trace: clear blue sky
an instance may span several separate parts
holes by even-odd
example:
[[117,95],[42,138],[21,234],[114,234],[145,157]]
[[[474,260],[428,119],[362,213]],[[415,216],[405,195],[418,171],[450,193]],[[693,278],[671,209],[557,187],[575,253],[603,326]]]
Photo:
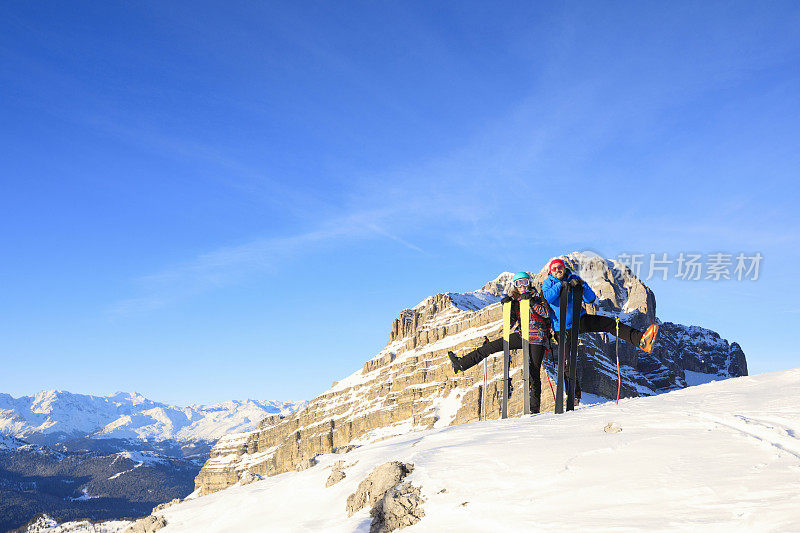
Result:
[[703,325],[742,345],[752,373],[797,367],[798,280],[800,126],[800,6],[792,2],[345,2],[5,2],[0,27],[0,224],[0,390],[16,396],[53,388],[93,394],[135,390],[155,400],[184,404],[246,398],[307,400],[356,369],[383,347],[397,313],[436,292],[474,290],[503,271],[538,270],[551,256],[587,248],[614,258],[620,253],[761,253],[764,257],[758,282],[652,281],[661,320]]

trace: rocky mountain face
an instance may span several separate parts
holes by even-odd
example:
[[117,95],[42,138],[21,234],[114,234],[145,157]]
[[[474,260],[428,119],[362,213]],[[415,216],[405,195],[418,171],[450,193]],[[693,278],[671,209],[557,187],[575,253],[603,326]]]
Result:
[[16,398],[0,393],[0,532],[19,526],[40,513],[46,513],[60,521],[84,518],[95,520],[147,515],[158,504],[187,496],[194,488],[193,481],[207,457],[214,441],[229,431],[252,430],[264,418],[279,419],[295,410],[302,402],[234,401],[208,406],[177,407],[152,401],[137,394],[119,393],[104,398],[59,391],[43,391],[35,395]]
[[[501,333],[500,297],[512,274],[505,273],[471,294],[446,293],[426,298],[415,307],[402,311],[392,325],[387,346],[355,372],[290,416],[265,419],[256,430],[226,435],[218,441],[195,481],[196,488],[206,495],[255,476],[269,476],[312,464],[314,455],[349,451],[352,447],[411,431],[500,417],[502,364],[500,353],[487,359],[487,384],[483,382],[483,365],[454,376],[446,354],[449,349],[461,355],[483,343],[484,336],[496,339]],[[687,386],[687,372],[720,379],[747,374],[746,360],[741,348],[707,329],[663,322],[660,337],[651,355],[620,341],[619,352],[622,369],[622,397],[651,395]],[[615,262],[574,252],[565,258],[567,265],[587,281],[599,298],[586,308],[589,313],[620,314],[624,322],[641,329],[656,321],[656,298],[650,289],[625,266]],[[613,336],[606,334],[583,334],[578,371],[583,391],[610,398],[616,397],[617,379]],[[516,392],[510,399],[509,414],[514,417],[522,412],[521,351],[512,351],[512,381]],[[541,407],[544,412],[554,409],[554,395],[546,379],[554,374],[554,357],[541,368],[542,390]],[[544,266],[533,278],[539,287],[547,274]]]

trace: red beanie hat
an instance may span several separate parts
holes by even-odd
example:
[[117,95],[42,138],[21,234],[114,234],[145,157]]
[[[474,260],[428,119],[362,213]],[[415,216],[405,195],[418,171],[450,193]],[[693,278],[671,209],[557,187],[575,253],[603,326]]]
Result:
[[556,265],[560,265],[566,269],[566,268],[565,264],[563,260],[559,258],[552,259],[548,266],[548,271],[552,270],[553,266]]

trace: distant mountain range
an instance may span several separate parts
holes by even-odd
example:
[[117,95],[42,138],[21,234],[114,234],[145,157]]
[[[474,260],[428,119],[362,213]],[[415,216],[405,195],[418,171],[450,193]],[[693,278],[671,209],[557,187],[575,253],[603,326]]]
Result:
[[229,401],[212,405],[193,405],[182,407],[152,401],[137,393],[119,392],[109,396],[94,396],[57,390],[52,390],[18,398],[0,392],[0,435],[16,437],[30,443],[51,445],[74,439],[119,439],[150,442],[173,441],[180,443],[203,441],[214,441],[226,433],[252,430],[264,417],[291,413],[305,403],[297,401],[261,401],[257,400]]
[[295,401],[230,401],[209,406],[199,405],[180,407],[154,402],[137,393],[121,393],[102,397],[52,390],[18,398],[0,393],[0,532],[19,526],[40,513],[47,513],[60,521],[87,518],[94,520],[147,515],[155,505],[188,495],[194,488],[193,480],[206,460],[214,441],[228,432],[251,431],[265,418],[280,419],[306,403]]

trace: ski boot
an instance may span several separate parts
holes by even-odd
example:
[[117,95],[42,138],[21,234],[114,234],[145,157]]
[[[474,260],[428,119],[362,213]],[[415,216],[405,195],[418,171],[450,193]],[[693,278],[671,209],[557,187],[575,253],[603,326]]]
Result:
[[653,324],[649,326],[642,336],[639,346],[640,349],[648,353],[650,353],[659,330],[659,326],[657,324]]
[[456,356],[454,352],[448,350],[448,356],[452,365],[455,374],[457,374],[464,371],[460,361],[459,357]]

